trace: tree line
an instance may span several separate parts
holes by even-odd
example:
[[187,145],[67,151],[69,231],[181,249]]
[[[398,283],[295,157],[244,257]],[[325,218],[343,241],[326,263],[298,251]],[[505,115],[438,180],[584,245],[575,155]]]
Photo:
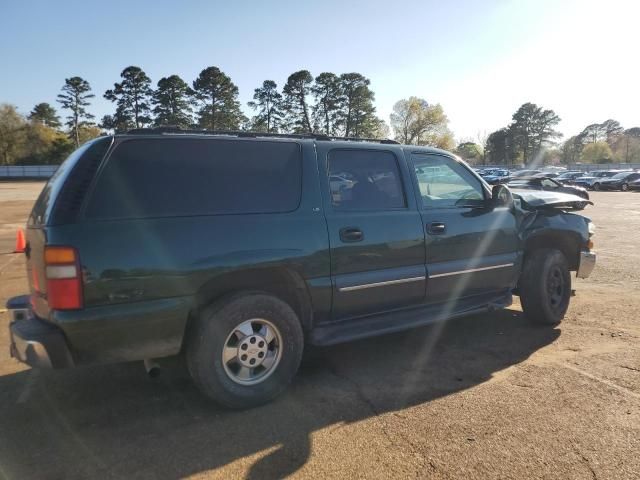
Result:
[[[66,115],[63,122],[54,107],[48,103],[38,103],[25,118],[14,107],[6,104],[0,105],[0,161],[4,164],[36,164],[59,163],[76,147],[90,139],[108,132],[121,133],[135,128],[173,126],[187,129],[238,130],[274,133],[313,133],[341,137],[389,138],[389,125],[376,115],[375,96],[368,78],[357,72],[338,74],[325,71],[314,77],[308,70],[294,71],[280,89],[274,80],[265,80],[254,90],[252,100],[246,105],[253,115],[246,117],[241,108],[238,88],[226,73],[214,66],[204,68],[190,84],[176,74],[159,79],[154,88],[151,78],[139,67],[130,65],[121,72],[119,80],[102,95],[114,104],[114,111],[97,121],[91,111],[91,103],[95,96],[88,81],[78,76],[67,78],[56,100]],[[453,135],[448,128],[448,120],[441,106],[428,104],[424,99],[412,97],[396,102],[390,122],[395,138],[403,143],[409,143],[453,149]]]
[[153,87],[151,78],[139,67],[130,66],[121,71],[119,80],[102,95],[114,105],[114,111],[97,121],[91,110],[91,103],[95,96],[88,81],[78,76],[66,78],[56,101],[65,113],[63,121],[50,103],[38,103],[28,115],[22,117],[12,105],[0,104],[0,163],[5,164],[39,164],[60,163],[72,150],[91,138],[110,132],[121,133],[135,128],[171,126],[183,128],[215,130],[239,130],[274,133],[313,133],[339,137],[394,138],[402,144],[426,145],[451,150],[470,162],[508,165],[558,163],[640,162],[640,127],[625,129],[615,119],[589,125],[580,133],[559,144],[560,134],[556,128],[561,119],[555,112],[532,103],[525,103],[514,113],[510,124],[489,134],[478,134],[477,139],[465,139],[456,145],[442,106],[414,96],[395,102],[388,124],[376,115],[375,96],[368,78],[356,72],[339,74],[323,72],[314,77],[307,69],[291,73],[280,89],[275,80],[265,80],[256,88],[247,106],[252,115],[247,117],[241,108],[238,88],[227,74],[215,66],[206,67],[190,84],[176,74],[161,78]]
[[459,155],[473,163],[511,166],[516,165],[524,165],[533,166],[556,163],[572,164],[579,163],[640,163],[640,127],[624,129],[618,121],[612,119],[586,126],[582,132],[562,142],[558,141],[562,134],[555,129],[561,118],[552,110],[541,107],[533,103],[525,103],[514,113],[510,124],[485,136],[480,134],[477,142],[470,140],[464,141],[457,146],[456,151]]

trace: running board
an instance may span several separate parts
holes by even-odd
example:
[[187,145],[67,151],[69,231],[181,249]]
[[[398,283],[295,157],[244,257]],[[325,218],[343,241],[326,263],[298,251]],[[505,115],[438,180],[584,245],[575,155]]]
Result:
[[469,315],[502,309],[512,305],[512,294],[508,292],[497,296],[472,297],[460,299],[454,310],[449,313],[446,312],[446,304],[423,306],[416,308],[392,311],[365,317],[344,320],[316,326],[311,332],[310,341],[311,345],[325,346],[406,330]]

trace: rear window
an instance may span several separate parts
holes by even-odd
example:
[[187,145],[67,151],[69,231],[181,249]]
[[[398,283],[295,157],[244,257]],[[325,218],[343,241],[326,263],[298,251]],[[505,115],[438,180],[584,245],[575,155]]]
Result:
[[99,178],[86,210],[86,219],[140,218],[215,214],[278,213],[296,210],[300,202],[302,168],[299,144],[286,142],[266,142],[201,139],[136,139],[126,141],[115,148]]

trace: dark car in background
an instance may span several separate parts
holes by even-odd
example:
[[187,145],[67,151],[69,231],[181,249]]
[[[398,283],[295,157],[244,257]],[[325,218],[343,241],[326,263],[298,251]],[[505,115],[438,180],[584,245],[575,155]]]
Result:
[[601,185],[602,181],[607,178],[612,177],[617,174],[622,172],[619,170],[597,170],[591,172],[585,173],[585,175],[574,180],[574,184],[585,188],[594,190],[599,192]]
[[[540,177],[536,176],[516,179],[508,183],[507,186],[515,191],[519,189],[536,190],[540,190],[565,193],[578,196],[588,201],[589,199],[589,194],[586,189],[578,186],[565,185],[551,178],[545,177]],[[588,202],[584,202],[582,209],[586,206]]]
[[532,176],[532,177],[537,178],[555,178],[559,176],[559,173],[557,172],[544,172],[543,170],[543,172],[533,175]]
[[492,169],[484,169],[480,174],[488,184],[495,185],[509,182],[510,176],[510,172],[506,169],[501,169],[496,168]]
[[640,179],[640,173],[636,172],[621,172],[609,178],[605,179],[600,182],[600,190],[616,190],[627,191],[630,183],[639,179]]
[[565,185],[573,183],[576,179],[581,177],[585,175],[585,173],[581,171],[569,171],[561,174],[556,177],[555,176],[555,180]]
[[527,169],[524,170],[518,170],[513,172],[512,171],[511,178],[528,177],[541,173],[543,172],[541,170]]

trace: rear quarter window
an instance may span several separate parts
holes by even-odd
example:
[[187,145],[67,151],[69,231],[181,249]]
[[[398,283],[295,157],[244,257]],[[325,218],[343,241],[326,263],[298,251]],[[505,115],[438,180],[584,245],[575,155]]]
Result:
[[300,146],[292,142],[266,142],[212,139],[133,139],[124,141],[114,149],[99,177],[85,212],[86,219],[117,219],[222,214],[281,213],[296,210],[300,202],[302,167]]
[[101,137],[84,144],[69,155],[46,184],[36,201],[28,220],[28,225],[34,227],[52,223],[66,223],[74,220],[87,187],[98,168],[113,139],[112,137]]

